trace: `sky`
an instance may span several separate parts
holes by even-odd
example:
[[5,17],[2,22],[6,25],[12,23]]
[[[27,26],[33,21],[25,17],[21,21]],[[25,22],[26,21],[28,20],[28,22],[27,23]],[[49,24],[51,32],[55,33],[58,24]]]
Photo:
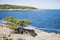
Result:
[[60,0],[0,0],[0,4],[10,4],[17,5],[26,6],[30,6],[35,7],[41,9],[60,9]]

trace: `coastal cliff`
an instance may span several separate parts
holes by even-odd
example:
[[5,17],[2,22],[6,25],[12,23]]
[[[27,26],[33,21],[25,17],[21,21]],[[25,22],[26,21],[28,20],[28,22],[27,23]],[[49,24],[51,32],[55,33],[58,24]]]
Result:
[[1,4],[0,6],[0,10],[37,10],[37,8],[29,6],[25,6],[13,5],[5,4]]

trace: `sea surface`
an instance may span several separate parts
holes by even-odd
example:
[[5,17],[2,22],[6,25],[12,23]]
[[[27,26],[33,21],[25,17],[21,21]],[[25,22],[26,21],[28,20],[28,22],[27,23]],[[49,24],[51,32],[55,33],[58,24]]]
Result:
[[60,10],[56,9],[58,10],[48,10],[44,9],[44,10],[31,11],[27,11],[21,10],[17,11],[11,10],[10,11],[6,10],[0,10],[0,20],[4,19],[5,17],[12,16],[17,19],[28,19],[32,21],[31,26],[35,27],[36,28],[40,29],[47,32],[51,32],[60,33]]

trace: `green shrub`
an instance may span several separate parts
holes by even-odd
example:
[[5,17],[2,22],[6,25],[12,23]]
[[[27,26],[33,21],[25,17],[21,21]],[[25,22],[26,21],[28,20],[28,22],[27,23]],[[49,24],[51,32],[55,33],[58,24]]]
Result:
[[8,40],[12,40],[14,39],[10,39]]
[[4,37],[3,40],[8,40],[8,38]]
[[3,40],[14,40],[12,39],[8,39],[7,37],[3,37]]
[[13,17],[9,16],[11,17],[8,17],[4,18],[4,21],[7,21],[8,27],[12,29],[16,29],[18,26],[25,27],[26,27],[31,24],[31,20],[26,19],[24,20],[18,20]]
[[18,38],[18,40],[24,40],[26,39]]

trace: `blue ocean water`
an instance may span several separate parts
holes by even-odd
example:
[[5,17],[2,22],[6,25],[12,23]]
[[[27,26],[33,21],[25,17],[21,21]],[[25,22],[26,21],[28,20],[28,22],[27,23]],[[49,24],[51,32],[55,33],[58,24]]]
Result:
[[10,11],[4,10],[0,10],[0,20],[4,19],[5,17],[12,16],[17,19],[28,19],[32,21],[31,25],[37,28],[45,31],[50,32],[60,33],[60,10],[44,10],[32,11],[21,11],[23,10],[19,11]]

